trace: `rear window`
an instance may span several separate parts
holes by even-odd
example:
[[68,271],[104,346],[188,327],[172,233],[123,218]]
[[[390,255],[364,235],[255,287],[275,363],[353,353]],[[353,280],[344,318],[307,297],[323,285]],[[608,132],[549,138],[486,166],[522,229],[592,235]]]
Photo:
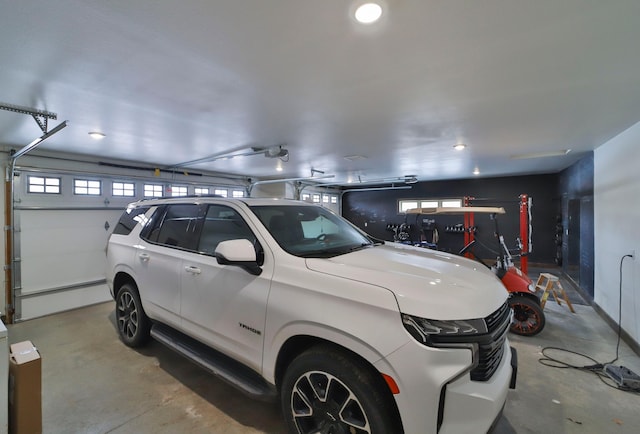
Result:
[[202,223],[202,206],[198,204],[171,204],[159,209],[153,216],[153,220],[141,235],[142,238],[150,242],[156,243],[188,250],[196,250],[197,242]]
[[136,207],[128,208],[122,215],[119,220],[114,229],[113,234],[124,235],[128,235],[135,227],[138,223],[142,224],[146,221],[144,215],[148,211],[150,207],[146,206],[147,207]]

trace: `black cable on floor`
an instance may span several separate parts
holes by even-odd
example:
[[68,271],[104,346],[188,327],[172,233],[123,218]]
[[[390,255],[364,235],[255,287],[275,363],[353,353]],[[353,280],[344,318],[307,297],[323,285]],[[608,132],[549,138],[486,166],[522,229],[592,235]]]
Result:
[[[606,385],[612,388],[635,394],[640,395],[640,391],[623,387],[613,382],[609,376],[604,373],[604,365],[591,357],[581,353],[558,347],[544,347],[542,350],[543,357],[537,360],[543,365],[556,368],[567,369],[574,369],[595,374]],[[551,356],[547,353],[550,351],[558,351],[579,356],[588,360],[592,364],[580,365],[574,365]]]
[[[603,372],[605,365],[614,363],[619,357],[619,349],[621,338],[621,319],[622,297],[622,268],[624,259],[628,257],[634,258],[628,254],[621,257],[620,264],[619,297],[619,310],[616,351],[616,355],[614,359],[607,363],[601,363],[589,356],[578,352],[562,348],[549,346],[542,349],[542,358],[538,359],[538,362],[546,366],[564,369],[574,369],[582,371],[590,372],[598,376],[603,383],[609,387],[639,395],[640,391],[624,387],[612,382],[611,378]],[[576,355],[585,359],[593,363],[582,365],[574,365],[551,356],[547,353],[550,351],[557,351]]]
[[619,272],[619,305],[618,326],[617,335],[616,355],[614,359],[610,363],[617,361],[619,357],[619,347],[621,339],[621,320],[622,298],[622,270],[624,259],[628,257],[633,258],[633,256],[629,254],[625,254],[627,255],[623,255],[620,261]]

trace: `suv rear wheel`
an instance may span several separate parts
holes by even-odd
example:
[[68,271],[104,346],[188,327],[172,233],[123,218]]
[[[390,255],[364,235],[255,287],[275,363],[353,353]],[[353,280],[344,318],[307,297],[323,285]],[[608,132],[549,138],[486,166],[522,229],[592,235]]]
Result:
[[281,391],[281,407],[290,432],[302,434],[318,433],[337,434],[371,434],[402,433],[392,397],[379,373],[359,360],[330,346],[321,345],[310,349],[301,354],[292,361],[284,375]]
[[150,321],[144,312],[138,292],[134,285],[130,283],[125,283],[120,289],[116,298],[116,319],[119,335],[121,339],[127,346],[134,347],[138,347],[143,345],[148,341],[150,334]]

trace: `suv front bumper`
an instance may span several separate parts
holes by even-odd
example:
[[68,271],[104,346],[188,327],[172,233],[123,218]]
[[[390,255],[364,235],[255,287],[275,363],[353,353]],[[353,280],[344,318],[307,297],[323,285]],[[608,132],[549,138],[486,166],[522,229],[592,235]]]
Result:
[[426,347],[416,342],[409,342],[391,355],[375,364],[380,371],[394,377],[401,392],[394,396],[401,416],[405,434],[422,433],[444,434],[451,433],[459,434],[470,433],[476,434],[489,431],[499,418],[506,401],[507,394],[510,387],[515,387],[517,368],[517,356],[506,338],[504,345],[502,360],[489,381],[471,381],[469,372],[473,364],[471,350],[464,348],[436,348]]

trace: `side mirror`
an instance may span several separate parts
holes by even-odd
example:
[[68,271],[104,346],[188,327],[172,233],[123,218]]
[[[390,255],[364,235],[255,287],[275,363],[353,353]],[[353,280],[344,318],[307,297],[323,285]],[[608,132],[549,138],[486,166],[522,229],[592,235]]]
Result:
[[248,239],[234,239],[220,242],[216,248],[214,253],[218,263],[222,265],[226,265],[239,266],[248,272],[256,276],[261,274],[262,270],[258,265],[256,254],[253,244]]

